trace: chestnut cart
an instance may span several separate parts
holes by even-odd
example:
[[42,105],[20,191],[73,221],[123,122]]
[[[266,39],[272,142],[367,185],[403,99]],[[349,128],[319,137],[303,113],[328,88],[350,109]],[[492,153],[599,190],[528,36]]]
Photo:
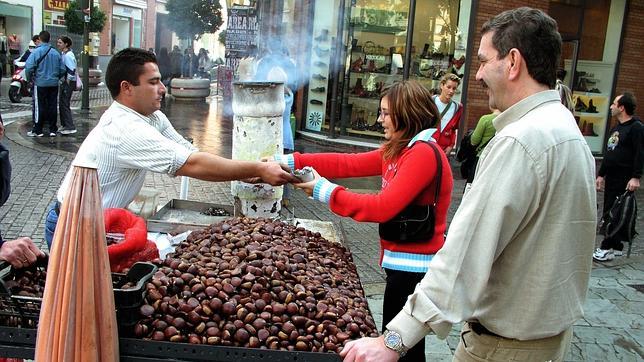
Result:
[[[274,362],[300,361],[315,362],[337,362],[341,361],[340,357],[333,353],[323,353],[284,351],[278,351],[262,349],[200,345],[194,345],[182,343],[161,342],[126,338],[119,338],[120,361],[144,362],[153,361],[207,361],[226,362],[230,361],[239,362],[267,361]],[[36,329],[0,327],[0,356],[18,358],[33,359],[36,340]]]

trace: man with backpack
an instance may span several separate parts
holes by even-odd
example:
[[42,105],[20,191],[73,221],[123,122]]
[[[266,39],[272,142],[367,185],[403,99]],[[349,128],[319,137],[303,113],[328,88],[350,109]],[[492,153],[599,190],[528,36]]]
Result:
[[27,81],[34,79],[34,86],[33,93],[35,110],[34,113],[34,124],[32,130],[26,133],[30,137],[40,137],[44,136],[43,126],[47,123],[49,130],[49,137],[55,137],[57,130],[57,110],[59,79],[66,74],[65,66],[61,59],[61,54],[49,44],[50,38],[50,33],[46,31],[40,31],[39,36],[41,43],[32,53],[27,60],[25,70],[25,74]]
[[[626,191],[636,191],[640,186],[640,180],[644,163],[644,127],[638,118],[633,116],[636,105],[636,100],[633,94],[626,92],[614,98],[614,102],[610,105],[611,115],[617,118],[618,123],[610,132],[605,154],[596,179],[596,187],[598,191],[604,190],[604,199],[603,216],[600,229],[605,229],[608,218],[608,214],[617,198]],[[622,238],[618,235],[613,236],[607,235],[593,254],[593,259],[601,262],[613,260],[617,256],[623,255],[623,249]]]

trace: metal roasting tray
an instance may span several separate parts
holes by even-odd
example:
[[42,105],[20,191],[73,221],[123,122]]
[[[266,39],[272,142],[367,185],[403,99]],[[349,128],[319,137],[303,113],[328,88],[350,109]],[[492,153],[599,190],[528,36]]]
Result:
[[[231,205],[224,205],[177,199],[172,199],[155,214],[147,220],[147,229],[151,232],[160,232],[172,234],[178,234],[190,230],[199,229],[234,216],[234,207]],[[213,216],[201,214],[210,208],[219,208],[224,210],[230,214],[229,216]]]
[[[134,362],[155,361],[187,361],[244,362],[268,361],[273,362],[302,361],[313,362],[341,362],[340,356],[334,353],[323,353],[267,350],[246,348],[188,344],[184,343],[161,342],[126,338],[119,338],[120,361]],[[5,357],[29,359],[34,359],[37,330],[24,328],[0,327],[0,357]]]

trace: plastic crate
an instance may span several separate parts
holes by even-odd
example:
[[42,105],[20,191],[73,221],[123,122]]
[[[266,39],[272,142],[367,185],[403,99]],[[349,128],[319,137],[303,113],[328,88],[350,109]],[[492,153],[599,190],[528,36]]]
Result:
[[[112,273],[112,279],[114,291],[115,304],[117,316],[117,322],[122,323],[126,326],[135,324],[134,317],[138,317],[131,310],[137,310],[144,301],[145,287],[146,283],[151,279],[157,268],[154,264],[145,262],[137,262],[130,269],[127,274],[117,273]],[[37,324],[40,312],[42,302],[42,298],[13,295],[4,287],[4,281],[13,278],[14,272],[11,270],[0,279],[0,302],[3,306],[0,315],[20,317],[24,319],[26,323],[22,324],[28,326]],[[127,289],[121,289],[122,286],[129,282],[135,283],[134,287]],[[46,268],[46,262],[45,265],[39,265],[38,267]]]

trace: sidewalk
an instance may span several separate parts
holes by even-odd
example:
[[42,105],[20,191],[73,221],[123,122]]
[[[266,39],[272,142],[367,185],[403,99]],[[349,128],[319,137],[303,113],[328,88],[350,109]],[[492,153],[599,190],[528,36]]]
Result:
[[[30,111],[30,106],[5,104],[8,100],[4,91],[0,101],[3,116],[8,115],[11,122],[7,127],[7,137],[3,142],[10,148],[14,173],[12,181],[13,192],[6,205],[0,208],[0,229],[5,237],[32,236],[38,243],[42,241],[45,208],[53,198],[76,150],[86,135],[96,123],[102,111],[111,101],[105,88],[91,89],[91,114],[87,117],[74,110],[74,118],[79,131],[76,135],[38,138],[25,137],[30,127],[30,116],[20,112]],[[588,296],[585,306],[586,316],[575,325],[573,344],[566,361],[640,361],[644,359],[644,252],[641,238],[635,241],[631,258],[620,258],[608,263],[594,263]],[[308,199],[302,192],[294,192],[290,203],[297,217],[335,222],[344,230],[346,246],[350,248],[369,299],[370,307],[379,326],[382,318],[382,294],[384,290],[384,275],[377,265],[379,253],[377,225],[372,223],[360,223],[333,215],[325,205]],[[164,110],[180,134],[194,138],[195,146],[230,158],[232,121],[222,117],[220,108],[216,100],[209,103],[187,103],[169,102]],[[223,204],[232,204],[229,183],[213,183],[191,180],[188,199]],[[456,325],[447,340],[439,340],[434,336],[427,338],[428,360],[450,361],[459,339],[460,325]],[[161,191],[160,205],[179,197],[180,179],[157,174],[148,173],[145,185]],[[296,150],[308,152],[328,151],[341,152],[358,152],[359,148],[336,145],[326,145],[297,139]],[[381,187],[379,177],[365,180],[346,180],[341,183],[355,190],[377,190]],[[452,217],[461,200],[464,180],[455,180],[448,220]],[[644,232],[643,211],[638,218],[638,230]],[[644,205],[644,190],[637,193],[640,205]]]

